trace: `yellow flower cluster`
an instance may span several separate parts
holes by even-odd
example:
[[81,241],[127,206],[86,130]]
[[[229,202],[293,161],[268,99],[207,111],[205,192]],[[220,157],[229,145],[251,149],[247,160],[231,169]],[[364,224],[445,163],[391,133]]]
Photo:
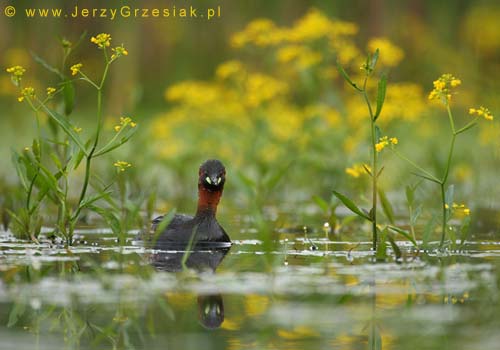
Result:
[[457,87],[461,84],[461,80],[457,78],[450,74],[442,74],[441,77],[433,82],[434,89],[430,92],[429,97],[430,100],[441,100],[444,104],[448,104],[451,99],[452,95],[451,89]]
[[267,47],[290,43],[296,44],[314,41],[326,38],[328,40],[336,46],[336,42],[340,37],[354,35],[358,30],[357,26],[353,23],[340,21],[332,21],[320,11],[316,9],[311,9],[304,17],[300,19],[290,28],[282,28],[275,25],[275,23],[267,19],[258,19],[250,22],[244,30],[233,35],[231,41],[232,47],[239,48],[249,45],[254,45],[258,47]]
[[81,63],[79,63],[72,65],[70,68],[72,76],[78,75],[76,74],[80,72],[80,71],[83,66],[83,64]]
[[247,93],[245,97],[246,97],[246,105],[250,107],[256,107],[260,105],[265,102],[269,101],[277,96],[282,94],[286,92],[288,88],[285,82],[280,81],[270,76],[263,74],[259,73],[255,73],[248,76],[248,78],[245,85]]
[[118,167],[119,171],[123,172],[128,168],[132,166],[133,165],[125,161],[122,161],[118,160],[113,164],[117,169]]
[[26,70],[22,66],[18,65],[14,66],[13,66],[6,69],[7,73],[10,73],[11,75],[11,79],[14,84],[14,85],[19,86],[20,84],[20,82]]
[[17,77],[22,77],[26,70],[22,66],[16,65],[17,66],[10,67],[6,69],[7,72],[12,74],[13,75]]
[[122,45],[111,49],[113,53],[111,56],[111,60],[114,60],[122,56],[126,56],[128,55],[128,51],[125,49],[123,45]]
[[271,20],[265,19],[256,19],[248,24],[246,28],[241,32],[234,34],[231,40],[231,45],[236,48],[241,48],[249,44],[253,44],[260,47],[264,47],[274,45],[279,43],[285,38],[285,34],[283,30],[278,28]]
[[47,87],[46,92],[48,94],[46,95],[50,97],[51,96],[56,92],[56,89],[52,87]]
[[398,143],[398,139],[395,137],[388,138],[387,136],[384,136],[380,138],[378,143],[375,144],[375,148],[377,152],[381,152],[386,146],[393,145],[397,145]]
[[471,115],[475,115],[479,117],[483,117],[485,119],[490,121],[493,120],[493,116],[489,110],[489,109],[482,106],[478,107],[480,108],[470,108],[469,110],[469,114]]
[[23,102],[26,97],[31,98],[35,97],[35,91],[33,87],[26,87],[21,90],[21,96],[18,97],[18,101],[21,102]]
[[368,174],[368,172],[371,172],[371,167],[366,164],[354,164],[354,165],[345,169],[345,173],[355,178],[359,178],[360,176],[364,174]]
[[282,63],[286,63],[295,62],[300,69],[306,69],[321,62],[323,58],[321,54],[312,50],[308,46],[302,45],[288,45],[279,49],[276,54],[278,62]]
[[368,43],[368,50],[372,53],[379,49],[380,53],[379,57],[379,61],[382,65],[392,67],[396,66],[404,57],[404,51],[385,38],[372,38]]
[[228,79],[235,76],[241,76],[245,74],[246,74],[246,70],[242,62],[235,60],[231,60],[223,63],[218,66],[216,70],[216,76],[221,79]]
[[134,128],[138,125],[129,117],[120,117],[120,124],[113,127],[116,132],[118,132],[122,129],[128,125],[132,128]]
[[[461,204],[453,203],[452,206],[452,208],[455,214],[457,214],[460,216],[469,216],[470,214],[470,210],[465,204]],[[445,204],[445,208],[448,209],[450,209],[448,204]]]
[[92,37],[90,41],[98,46],[98,47],[102,49],[110,46],[111,38],[110,34],[102,33],[101,33],[96,36],[97,37]]

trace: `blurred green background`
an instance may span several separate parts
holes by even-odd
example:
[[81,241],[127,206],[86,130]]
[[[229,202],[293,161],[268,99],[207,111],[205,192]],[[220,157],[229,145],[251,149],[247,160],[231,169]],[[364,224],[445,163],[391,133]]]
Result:
[[[202,9],[220,6],[222,16],[211,20],[182,18],[74,19],[24,18],[21,9],[33,7],[74,9],[76,1],[15,1],[18,12],[14,18],[0,17],[0,65],[4,68],[19,64],[27,68],[26,78],[35,88],[44,89],[57,79],[31,58],[31,51],[57,66],[61,59],[60,37],[75,42],[84,31],[89,34],[70,61],[82,63],[90,76],[98,76],[102,67],[98,52],[88,38],[102,32],[111,33],[114,45],[124,44],[130,54],[114,65],[105,94],[105,114],[108,133],[121,115],[132,116],[139,124],[139,133],[126,147],[99,163],[96,172],[113,172],[112,162],[123,158],[134,165],[127,171],[132,182],[143,191],[158,191],[161,210],[176,206],[181,210],[192,211],[198,165],[206,158],[219,157],[228,167],[227,206],[247,211],[249,206],[276,206],[281,211],[296,211],[295,203],[309,202],[312,195],[322,195],[327,201],[333,188],[363,195],[368,188],[366,180],[348,174],[345,170],[355,164],[369,161],[366,112],[360,96],[344,85],[333,69],[335,57],[343,57],[346,69],[355,76],[373,37],[391,42],[381,49],[381,60],[393,57],[395,62],[381,63],[379,72],[389,72],[388,101],[381,117],[385,134],[400,138],[400,150],[430,169],[441,169],[449,134],[445,112],[429,103],[427,97],[434,80],[444,73],[452,73],[463,81],[454,102],[454,110],[461,124],[468,122],[467,108],[486,105],[495,117],[499,116],[500,66],[500,6],[497,1],[318,1],[114,1],[77,1],[80,7],[107,8],[125,5],[141,8],[166,8],[192,6]],[[496,173],[500,152],[498,122],[484,122],[459,141],[451,182],[459,184],[457,199],[471,206],[494,207],[500,194]],[[6,73],[0,76],[1,135],[0,172],[6,186],[16,183],[16,176],[10,161],[10,147],[19,150],[30,144],[35,131],[34,120],[27,107],[17,102],[18,93]],[[416,182],[407,166],[388,153],[383,156],[386,167],[383,184],[396,204],[403,195],[405,184]],[[95,95],[87,85],[77,83],[76,108],[73,117],[90,136],[95,122]],[[273,43],[254,43],[249,22],[265,17],[274,23],[262,22],[256,32],[272,41],[283,30],[305,30],[305,36],[291,45],[284,37]],[[324,19],[347,31],[334,38],[321,32]],[[435,188],[425,184],[421,195],[423,200],[437,206]],[[246,44],[238,44],[238,33],[249,38]],[[244,78],[244,83],[234,81],[231,73]],[[249,106],[245,98],[262,99]],[[301,61],[299,56],[306,51],[313,54]],[[0,1],[2,10],[13,1]],[[253,97],[250,87],[263,96]]]

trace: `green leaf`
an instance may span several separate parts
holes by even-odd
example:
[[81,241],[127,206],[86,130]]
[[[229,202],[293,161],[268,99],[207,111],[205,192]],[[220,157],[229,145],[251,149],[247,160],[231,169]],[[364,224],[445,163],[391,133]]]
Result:
[[328,203],[322,198],[316,195],[313,195],[312,198],[314,202],[318,205],[323,212],[328,213],[330,209],[330,207]]
[[340,193],[336,191],[333,191],[333,194],[349,209],[354,213],[363,218],[369,221],[373,220],[359,208],[347,197]]
[[30,53],[34,60],[45,68],[49,71],[56,74],[57,75],[62,79],[64,79],[64,76],[59,70],[48,63],[42,58],[35,53],[34,52],[30,52]]
[[117,236],[121,234],[121,227],[120,222],[113,212],[110,210],[91,205],[88,205],[87,208],[93,211],[101,216],[106,222],[110,227],[114,234],[118,235]]
[[460,229],[460,247],[462,248],[465,242],[468,238],[470,233],[469,227],[470,227],[471,220],[470,216],[466,216],[463,220]]
[[400,249],[396,243],[394,239],[391,235],[388,235],[387,238],[395,254],[397,259],[400,259],[402,256],[401,250]]
[[374,53],[370,58],[370,69],[372,72],[375,68],[378,61],[380,50],[377,48]]
[[289,170],[292,165],[293,161],[288,164],[282,167],[276,171],[272,173],[270,173],[270,176],[265,178],[263,182],[264,188],[268,191],[272,190]]
[[411,218],[410,219],[412,225],[413,227],[416,223],[422,212],[423,207],[424,206],[420,205],[413,211]]
[[113,191],[109,190],[107,191],[106,191],[89,196],[84,198],[84,200],[80,203],[79,207],[82,209],[86,207],[88,207],[95,202],[110,195]]
[[363,90],[357,87],[357,86],[350,78],[340,63],[337,60],[336,65],[337,69],[344,79],[352,86],[353,86],[356,90],[361,91]]
[[15,302],[9,314],[9,319],[7,325],[8,328],[12,327],[17,324],[17,323],[19,319],[25,312],[26,308],[26,304],[22,302],[17,302],[16,304]]
[[86,148],[79,136],[75,131],[73,126],[67,119],[67,118],[48,108],[44,105],[41,105],[43,109],[64,131],[79,147],[86,155],[89,155]]
[[369,175],[372,177],[374,175],[372,175],[371,171],[366,164],[363,164],[363,167],[364,169],[367,173]]
[[441,183],[438,179],[432,177],[426,176],[428,175],[412,172],[412,174],[416,176],[427,180],[438,184],[442,184]]
[[52,160],[56,166],[58,170],[63,170],[63,167],[59,158],[54,152],[50,152],[50,156]]
[[405,191],[407,202],[409,206],[413,206],[414,201],[414,197],[415,191],[416,188],[411,186],[412,185],[408,185],[405,187]]
[[75,91],[74,86],[72,81],[68,80],[67,79],[64,83],[63,89],[64,103],[64,111],[66,116],[70,115],[74,108],[75,104]]
[[387,197],[384,191],[380,188],[378,190],[379,196],[382,206],[383,211],[385,215],[391,224],[394,224],[394,212],[392,206],[387,198]]
[[94,154],[94,157],[97,157],[106,154],[119,147],[128,141],[137,131],[138,127],[133,127],[126,126],[119,131],[109,142]]
[[[67,165],[68,170],[69,169],[77,169],[83,159],[85,155],[85,154],[78,146],[77,153],[72,153],[71,159],[69,161]],[[86,149],[88,149],[93,140],[89,139],[86,143],[85,145]]]
[[375,122],[376,121],[380,115],[385,100],[386,90],[387,81],[387,77],[384,73],[381,78],[378,84],[378,88],[377,97],[376,104],[377,102],[376,111],[374,117]]
[[29,181],[26,175],[26,172],[24,168],[23,170],[23,163],[19,154],[13,149],[11,149],[11,158],[16,170],[16,172],[21,183],[21,184],[25,191],[27,191],[29,186]]
[[388,228],[393,231],[401,235],[411,242],[414,246],[418,248],[417,242],[415,241],[409,232],[399,228],[395,226],[389,225]]
[[32,146],[32,151],[35,157],[38,161],[40,161],[41,155],[40,143],[39,143],[38,139],[33,139]]

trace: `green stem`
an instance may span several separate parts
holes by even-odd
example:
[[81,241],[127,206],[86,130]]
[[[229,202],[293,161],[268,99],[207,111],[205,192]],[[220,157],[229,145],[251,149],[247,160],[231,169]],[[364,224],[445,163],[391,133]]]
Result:
[[446,105],[452,136],[444,175],[440,183],[441,190],[442,208],[442,232],[440,244],[440,248],[443,247],[446,234],[447,217],[446,200],[445,188],[449,175],[453,154],[457,133],[455,127],[453,116],[451,110],[450,105],[447,103]]
[[368,96],[366,92],[366,87],[368,76],[366,76],[363,84],[363,88],[362,93],[365,101],[368,107],[370,119],[371,129],[371,140],[372,162],[372,208],[371,212],[372,226],[372,246],[374,251],[376,251],[378,238],[377,231],[377,197],[378,193],[377,189],[378,169],[378,157],[375,145],[377,144],[376,135],[376,124],[374,118],[373,111]]
[[440,187],[441,191],[442,207],[442,232],[440,244],[440,248],[442,248],[443,247],[446,233],[447,216],[446,207],[445,188],[445,184],[441,182]]
[[77,219],[81,211],[81,204],[85,197],[89,182],[90,178],[91,162],[97,147],[99,140],[102,127],[102,92],[107,75],[108,74],[109,64],[105,50],[104,49],[104,54],[107,62],[104,70],[100,85],[98,87],[96,84],[92,83],[97,89],[97,125],[96,134],[93,145],[89,153],[86,157],[85,176],[83,185],[82,189],[75,214],[73,216],[73,220]]

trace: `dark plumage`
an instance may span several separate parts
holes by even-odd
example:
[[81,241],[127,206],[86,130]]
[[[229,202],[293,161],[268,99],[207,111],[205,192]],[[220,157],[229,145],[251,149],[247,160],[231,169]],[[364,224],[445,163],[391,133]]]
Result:
[[[156,242],[155,248],[160,249],[164,249],[173,245],[171,244],[186,245],[193,238],[193,245],[216,245],[222,243],[231,243],[230,238],[217,221],[215,215],[224,188],[226,171],[222,163],[218,160],[207,160],[199,167],[198,192],[198,205],[196,215],[192,216],[181,214],[175,215],[164,231],[160,233]],[[163,216],[153,219],[152,228],[155,231],[162,221]]]

